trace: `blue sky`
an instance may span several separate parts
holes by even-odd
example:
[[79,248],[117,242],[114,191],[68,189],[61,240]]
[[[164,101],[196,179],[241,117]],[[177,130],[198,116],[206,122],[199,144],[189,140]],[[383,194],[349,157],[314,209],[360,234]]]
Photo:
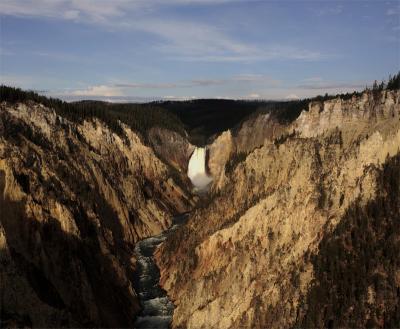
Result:
[[68,100],[81,99],[102,99],[116,101],[157,99],[216,98],[251,98],[276,99],[306,97],[320,94],[353,91],[400,70],[400,1],[327,1],[174,0],[1,0],[0,5],[0,70],[2,83],[38,91]]

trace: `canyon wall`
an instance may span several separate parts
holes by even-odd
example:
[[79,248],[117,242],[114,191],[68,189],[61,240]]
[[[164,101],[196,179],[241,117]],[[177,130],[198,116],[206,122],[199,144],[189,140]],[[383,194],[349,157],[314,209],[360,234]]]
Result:
[[184,182],[186,174],[180,174],[178,168],[184,166],[183,156],[188,152],[188,143],[171,131],[154,131],[149,140],[159,145],[173,139],[176,147],[175,158],[166,156],[163,162],[154,150],[145,144],[136,132],[123,125],[123,136],[115,134],[101,121],[95,119],[78,123],[73,123],[58,115],[52,110],[32,102],[13,105],[1,103],[0,113],[0,311],[4,326],[65,327],[99,326],[104,327],[127,327],[132,325],[139,308],[138,300],[131,281],[136,261],[133,255],[134,244],[140,239],[157,234],[169,227],[173,215],[190,209],[195,204]]
[[255,149],[262,146],[266,140],[272,140],[287,132],[288,127],[280,123],[270,112],[266,114],[252,115],[241,123],[238,127],[225,131],[215,138],[209,147],[209,160],[208,165],[210,172],[214,179],[212,190],[217,192],[225,183],[227,176],[225,172],[227,165],[236,163],[240,159],[244,157]]
[[[172,326],[176,328],[394,327],[400,323],[400,231],[400,91],[373,91],[345,100],[337,98],[323,102],[314,102],[292,123],[283,124],[270,114],[253,115],[238,127],[220,134],[207,149],[207,169],[214,179],[209,195],[202,198],[186,224],[174,230],[156,252],[163,287],[176,306]],[[169,227],[173,215],[192,210],[199,198],[191,195],[191,186],[187,175],[188,161],[195,148],[184,134],[155,126],[148,130],[146,136],[121,123],[122,133],[116,133],[101,120],[93,119],[72,122],[40,104],[27,101],[13,105],[3,102],[0,107],[0,309],[2,324],[8,327],[132,327],[140,306],[132,282],[136,264],[133,247],[139,240],[159,233]]]
[[[196,147],[188,142],[188,136],[181,136],[179,133],[162,128],[158,127],[154,127],[150,129],[148,134],[151,145],[158,157],[162,159],[173,167],[181,173],[187,172],[188,164],[188,160]],[[182,176],[182,178],[186,178],[186,176]],[[189,183],[186,180],[185,183]]]
[[[235,162],[216,180],[218,184],[211,201],[192,213],[187,224],[176,231],[157,251],[157,260],[161,270],[161,283],[177,306],[173,318],[173,328],[288,328],[306,325],[310,327],[365,326],[385,327],[397,322],[400,286],[399,239],[398,220],[399,216],[400,138],[400,91],[384,91],[377,93],[368,92],[348,100],[335,99],[324,102],[310,103],[308,111],[304,111],[297,120],[283,128],[277,136],[267,132],[263,144]],[[218,138],[227,145],[227,153],[236,147],[228,132]],[[212,173],[223,167],[223,160],[217,165],[211,153],[209,165]],[[376,252],[389,238],[390,250]],[[362,268],[368,279],[359,280],[357,268]],[[359,247],[368,244],[368,232],[373,249]],[[353,272],[343,272],[345,268],[354,268]],[[378,229],[380,223],[387,224]],[[337,311],[340,305],[342,313]]]

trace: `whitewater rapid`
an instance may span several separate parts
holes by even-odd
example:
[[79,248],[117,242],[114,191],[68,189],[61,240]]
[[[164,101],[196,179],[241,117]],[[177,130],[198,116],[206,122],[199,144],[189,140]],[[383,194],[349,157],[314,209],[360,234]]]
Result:
[[188,176],[194,186],[197,190],[202,191],[206,189],[208,185],[213,179],[207,174],[206,169],[206,149],[202,148],[196,147],[189,161],[188,168]]
[[168,329],[172,320],[174,305],[165,292],[159,285],[160,273],[153,256],[158,245],[165,241],[169,234],[186,222],[188,215],[185,214],[174,218],[172,227],[158,235],[144,239],[137,243],[135,247],[135,252],[137,259],[137,267],[134,276],[134,287],[138,295],[142,309],[133,326],[137,329]]

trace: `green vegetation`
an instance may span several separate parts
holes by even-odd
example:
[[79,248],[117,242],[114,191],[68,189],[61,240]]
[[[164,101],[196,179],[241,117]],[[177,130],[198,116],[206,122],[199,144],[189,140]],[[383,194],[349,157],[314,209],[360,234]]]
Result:
[[284,124],[288,124],[295,120],[300,114],[304,110],[308,110],[308,103],[315,99],[302,99],[304,100],[285,101],[269,103],[258,109],[256,114],[261,113],[265,114],[270,113],[279,123]]
[[197,145],[205,145],[209,138],[226,130],[234,128],[239,126],[241,122],[248,119],[250,116],[255,115],[270,113],[282,124],[290,123],[298,117],[303,109],[307,109],[308,104],[311,99],[300,100],[296,101],[275,101],[253,100],[202,99],[201,99],[200,100],[156,102],[156,104],[176,114],[184,124],[191,138],[191,142]]
[[[363,92],[357,92],[342,94],[318,96],[301,100],[291,101],[238,100],[218,99],[201,99],[186,101],[160,101],[143,104],[116,104],[97,101],[85,101],[69,103],[57,99],[41,96],[34,92],[0,85],[0,100],[12,103],[27,101],[33,101],[55,109],[58,114],[72,121],[81,121],[87,118],[96,117],[102,120],[115,132],[121,135],[122,130],[117,120],[126,124],[143,135],[146,140],[147,132],[151,127],[158,126],[175,131],[185,136],[185,130],[189,132],[190,143],[201,146],[206,144],[212,136],[231,128],[237,127],[251,115],[255,115],[269,113],[282,124],[287,124],[295,120],[300,114],[302,110],[307,110],[309,101],[324,101],[339,97],[346,100],[359,95]],[[364,91],[376,92],[382,90],[400,89],[400,72],[393,76],[389,76],[388,82],[382,81],[381,83],[375,82],[371,88],[367,87]]]
[[21,121],[16,119],[7,113],[2,117],[3,126],[1,132],[4,138],[13,140],[19,146],[21,142],[20,136],[23,136],[37,145],[41,147],[46,150],[49,150],[49,143],[45,136],[41,132],[37,130],[33,129],[33,127]]
[[304,314],[300,318],[297,325],[302,328],[342,327],[355,328],[367,327],[396,328],[400,327],[400,288],[398,284],[398,275],[400,268],[400,154],[387,160],[379,174],[378,183],[378,197],[365,205],[358,201],[349,207],[343,219],[332,233],[324,237],[319,246],[319,253],[311,259],[315,273],[315,277],[305,302]]
[[188,132],[191,138],[191,142],[197,145],[202,145],[206,144],[208,139],[214,135],[233,127],[236,125],[262,106],[266,102],[256,101],[233,100],[219,99],[197,99],[199,100],[181,101],[170,101],[156,102],[156,104],[177,115],[185,125]]
[[399,72],[393,76],[389,75],[388,82],[382,81],[378,84],[378,83],[375,79],[373,86],[372,85],[372,90],[379,90],[377,91],[386,90],[391,90],[400,89],[400,72]]
[[390,76],[389,75],[389,79],[387,84],[386,85],[386,89],[391,90],[400,89],[400,72],[399,72],[393,76],[394,77]]
[[0,89],[0,101],[6,101],[12,103],[32,101],[53,109],[61,116],[71,121],[78,122],[94,117],[98,118],[107,124],[113,131],[122,136],[122,128],[117,121],[121,121],[140,133],[146,138],[148,129],[158,126],[175,131],[182,135],[186,135],[184,125],[190,134],[191,142],[197,145],[204,145],[210,137],[235,126],[252,114],[272,112],[280,122],[291,122],[300,114],[301,110],[307,107],[308,100],[298,101],[256,101],[203,99],[187,101],[165,101],[142,104],[129,103],[125,104],[116,104],[98,101],[84,101],[69,103],[58,99],[42,96],[32,91],[27,91],[2,85]]
[[291,138],[295,137],[296,134],[294,130],[293,129],[292,133],[287,133],[283,134],[277,138],[274,139],[274,145],[278,146],[286,142],[286,140]]
[[182,124],[177,116],[154,104],[115,104],[97,101],[84,101],[72,103],[65,102],[61,100],[42,96],[32,91],[24,91],[20,89],[2,85],[0,88],[0,102],[5,101],[14,104],[18,102],[24,102],[31,101],[42,104],[47,107],[54,109],[58,115],[74,122],[78,122],[95,117],[106,123],[114,132],[123,137],[123,131],[118,121],[123,122],[134,130],[142,134],[145,139],[147,138],[147,131],[152,127],[157,126],[175,131],[182,135],[186,135]]
[[354,96],[360,96],[363,92],[367,92],[372,91],[375,95],[379,94],[377,92],[385,90],[393,90],[400,89],[400,71],[393,76],[389,75],[388,82],[382,80],[379,84],[377,80],[375,80],[372,86],[367,86],[363,91],[343,94],[329,95],[327,93],[323,96],[318,96],[309,100],[324,101],[336,98],[340,98],[345,100],[350,99]]

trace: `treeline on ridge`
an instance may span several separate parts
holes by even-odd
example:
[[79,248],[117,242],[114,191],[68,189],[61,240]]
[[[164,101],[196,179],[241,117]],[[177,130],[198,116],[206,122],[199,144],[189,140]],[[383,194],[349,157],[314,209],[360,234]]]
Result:
[[178,132],[179,134],[184,135],[188,132],[191,143],[198,145],[203,145],[209,142],[210,138],[224,131],[238,126],[251,115],[257,115],[263,113],[269,113],[282,124],[288,124],[295,120],[300,114],[302,110],[307,110],[310,101],[324,101],[340,97],[345,100],[360,95],[364,92],[371,92],[375,94],[382,90],[392,90],[400,88],[400,72],[389,77],[387,82],[383,81],[379,84],[376,80],[371,87],[366,87],[364,91],[332,95],[327,94],[299,100],[286,100],[278,101],[256,100],[206,99],[201,99],[182,101],[156,101],[144,104],[132,103],[112,103],[97,101],[84,101],[69,103],[58,99],[45,97],[34,92],[6,86],[0,86],[0,100],[12,103],[28,101],[33,101],[54,109],[58,114],[72,121],[81,121],[88,118],[96,117],[102,120],[115,132],[121,135],[122,130],[117,120],[119,120],[142,134],[146,140],[148,129],[157,126]]
[[4,101],[14,104],[18,102],[24,102],[31,101],[42,104],[47,107],[54,109],[58,115],[74,122],[78,122],[95,117],[105,122],[115,133],[122,135],[123,131],[118,121],[123,122],[136,131],[140,132],[146,138],[148,129],[157,126],[177,132],[185,136],[185,128],[189,133],[191,142],[198,145],[205,144],[210,137],[235,126],[252,114],[258,112],[274,112],[280,121],[289,122],[295,119],[307,105],[307,100],[297,101],[281,101],[200,99],[187,101],[160,101],[142,104],[132,103],[112,103],[89,100],[69,103],[59,99],[42,96],[33,91],[27,91],[17,88],[0,85],[0,101]]
[[300,114],[302,110],[307,109],[309,101],[313,99],[278,101],[256,100],[241,100],[219,99],[196,99],[198,100],[178,101],[163,101],[153,102],[177,115],[184,124],[191,138],[192,143],[199,145],[207,144],[210,138],[226,130],[238,127],[240,123],[247,119],[252,115],[257,115],[263,113],[271,113],[280,123],[285,124],[289,123],[296,119]]
[[47,107],[54,109],[58,115],[74,122],[82,122],[83,120],[96,117],[106,123],[111,130],[123,137],[123,131],[118,121],[120,121],[130,127],[134,130],[141,133],[146,140],[147,132],[150,128],[157,126],[178,132],[180,134],[185,136],[185,131],[183,125],[177,116],[154,104],[136,104],[130,103],[124,104],[110,103],[98,101],[84,101],[69,103],[58,99],[45,97],[32,91],[25,91],[19,88],[10,87],[2,85],[0,87],[0,102],[5,101],[14,104],[18,102],[22,102],[31,101],[42,104]]
[[377,197],[366,204],[358,200],[346,210],[344,217],[332,233],[325,236],[319,244],[318,253],[310,257],[315,273],[310,290],[303,303],[303,313],[299,317],[295,328],[338,328],[342,327],[359,328],[398,328],[400,324],[400,288],[397,281],[400,265],[400,152],[395,156],[387,159],[379,173],[378,178]]

